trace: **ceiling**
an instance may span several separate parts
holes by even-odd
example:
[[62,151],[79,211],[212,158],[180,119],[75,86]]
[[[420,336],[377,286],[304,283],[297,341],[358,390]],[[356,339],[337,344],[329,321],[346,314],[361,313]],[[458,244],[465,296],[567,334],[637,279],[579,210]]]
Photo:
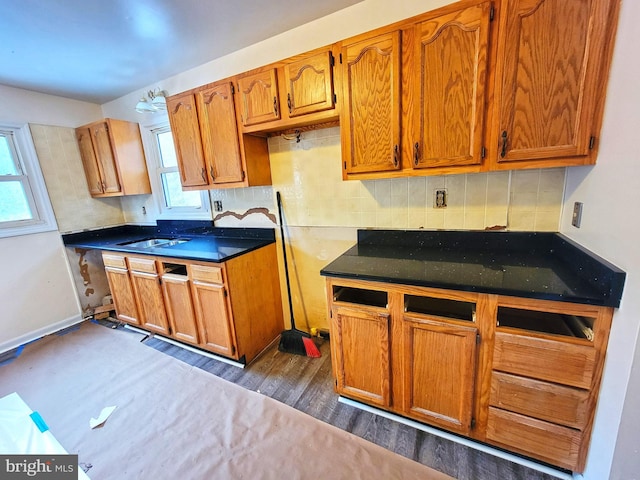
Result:
[[72,0],[0,0],[0,84],[101,104],[232,52],[354,4],[361,0]]

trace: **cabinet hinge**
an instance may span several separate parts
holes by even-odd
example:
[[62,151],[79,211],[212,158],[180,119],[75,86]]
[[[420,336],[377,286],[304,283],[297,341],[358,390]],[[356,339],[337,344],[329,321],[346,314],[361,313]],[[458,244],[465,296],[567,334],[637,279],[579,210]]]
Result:
[[334,104],[338,103],[337,102],[337,96],[334,92],[333,96]]
[[246,175],[245,171],[242,171],[242,181],[244,181],[246,177]]
[[231,94],[234,95],[235,93],[235,87],[233,83],[231,83]]
[[476,425],[476,422],[475,418],[472,417],[470,425],[471,430],[472,429],[474,429]]
[[476,344],[479,345],[481,341],[480,336],[480,335],[478,332],[476,335]]
[[340,64],[341,64],[343,63],[342,54],[341,52],[339,55]]
[[223,288],[223,296],[226,297],[228,296],[227,289],[225,288]]
[[589,145],[589,149],[592,150],[595,146],[596,138],[595,136],[591,136],[590,138]]
[[330,53],[329,51],[330,65],[332,67],[336,66],[335,65],[335,58],[331,51]]
[[486,148],[483,146],[481,149],[481,157],[483,160],[486,156]]
[[235,345],[231,345],[231,354],[234,355],[236,354],[236,350]]
[[495,14],[495,8],[493,3],[491,3],[489,15],[489,20],[492,21],[494,20]]

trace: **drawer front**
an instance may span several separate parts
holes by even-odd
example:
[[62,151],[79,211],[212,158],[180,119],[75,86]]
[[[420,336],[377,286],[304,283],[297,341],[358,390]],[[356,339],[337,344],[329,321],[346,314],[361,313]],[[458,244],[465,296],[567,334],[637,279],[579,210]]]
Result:
[[200,265],[194,264],[196,265],[190,265],[190,275],[192,280],[197,281],[211,283],[224,284],[222,268],[213,266]]
[[152,258],[136,257],[128,257],[129,269],[133,271],[148,273],[157,273],[156,261]]
[[580,447],[582,436],[580,431],[494,408],[490,407],[489,411],[487,429],[487,440],[498,445],[570,470],[580,469]]
[[498,372],[493,372],[491,386],[490,404],[499,408],[581,430],[585,427],[588,413],[588,391],[557,385],[541,381],[520,377]]
[[116,254],[108,253],[103,253],[102,256],[104,265],[106,266],[124,269],[127,269],[127,266],[125,256]]
[[591,388],[596,362],[596,349],[586,345],[581,345],[541,338],[498,332],[496,336],[493,363],[493,369],[585,389]]

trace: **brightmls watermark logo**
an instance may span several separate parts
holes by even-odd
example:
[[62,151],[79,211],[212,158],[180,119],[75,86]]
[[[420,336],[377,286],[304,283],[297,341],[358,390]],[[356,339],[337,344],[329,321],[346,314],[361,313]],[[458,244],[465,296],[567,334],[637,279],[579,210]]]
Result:
[[78,480],[78,455],[66,455],[0,455],[0,478],[8,480],[38,479],[47,480]]

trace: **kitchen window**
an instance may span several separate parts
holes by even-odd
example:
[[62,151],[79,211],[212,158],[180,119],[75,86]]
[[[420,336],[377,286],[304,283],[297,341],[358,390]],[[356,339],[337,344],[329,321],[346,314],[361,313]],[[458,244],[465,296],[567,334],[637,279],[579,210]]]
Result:
[[22,125],[0,124],[0,237],[15,236],[56,230],[57,226],[35,150],[31,137],[28,125]]
[[151,180],[153,194],[156,199],[160,213],[160,218],[169,219],[210,219],[208,192],[204,191],[182,191],[176,155],[171,131],[168,123],[147,127],[147,140],[150,152],[149,158],[154,165],[149,165],[149,172],[156,172]]

